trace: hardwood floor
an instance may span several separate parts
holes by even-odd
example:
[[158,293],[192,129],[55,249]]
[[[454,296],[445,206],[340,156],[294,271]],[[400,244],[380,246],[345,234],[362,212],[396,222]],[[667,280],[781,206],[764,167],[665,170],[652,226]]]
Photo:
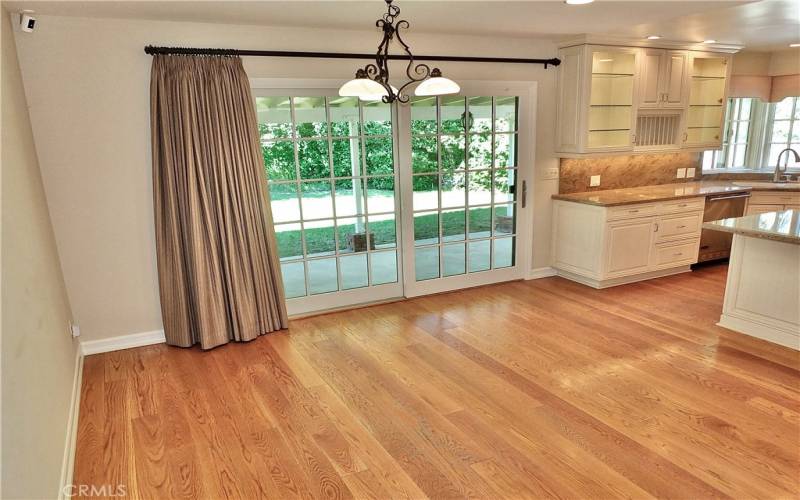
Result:
[[293,321],[289,331],[205,352],[162,345],[91,356],[85,359],[74,483],[125,486],[128,497],[157,498],[516,498],[798,498],[800,483],[800,358],[796,352],[717,327],[727,269],[719,265],[677,276],[598,291],[558,278],[504,284]]

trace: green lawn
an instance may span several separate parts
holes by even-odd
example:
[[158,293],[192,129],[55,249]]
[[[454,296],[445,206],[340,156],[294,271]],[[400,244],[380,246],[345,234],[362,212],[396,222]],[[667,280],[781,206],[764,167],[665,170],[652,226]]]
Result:
[[[335,251],[334,227],[329,227],[306,229],[306,239],[307,249],[309,254]],[[277,237],[280,257],[302,256],[301,230],[278,232]],[[414,217],[414,235],[416,240],[435,238],[439,235],[438,214]],[[384,220],[370,223],[369,229],[377,246],[395,243],[395,220]],[[443,237],[452,236],[465,233],[466,223],[464,210],[443,212],[442,229]],[[468,217],[471,232],[488,232],[491,228],[491,210],[487,207],[469,210]],[[355,233],[355,225],[338,225],[340,250],[345,250],[347,246],[347,235]],[[506,215],[506,206],[497,206],[497,215]]]

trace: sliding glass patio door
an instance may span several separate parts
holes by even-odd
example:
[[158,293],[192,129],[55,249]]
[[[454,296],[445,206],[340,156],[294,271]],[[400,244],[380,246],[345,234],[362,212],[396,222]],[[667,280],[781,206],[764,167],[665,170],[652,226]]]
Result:
[[361,103],[357,99],[339,97],[331,92],[304,89],[300,92],[274,89],[254,91],[274,224],[289,314],[294,315],[403,296],[398,252],[399,229],[396,223],[398,212],[396,152],[393,129],[393,107],[379,102]]
[[289,313],[294,315],[407,296],[413,296],[521,278],[526,260],[521,243],[527,239],[528,211],[524,193],[532,152],[521,139],[528,127],[526,112],[527,87],[483,86],[466,89],[464,95],[416,98],[407,104],[364,103],[352,98],[339,97],[334,89],[254,89],[269,193]]
[[484,84],[462,87],[462,95],[412,98],[408,106],[399,106],[399,137],[403,233],[404,290],[405,296],[415,296],[523,278],[525,257],[523,243],[529,241],[526,193],[530,172],[533,137],[521,144],[519,137],[525,135],[530,119],[524,111],[529,91],[525,88]]

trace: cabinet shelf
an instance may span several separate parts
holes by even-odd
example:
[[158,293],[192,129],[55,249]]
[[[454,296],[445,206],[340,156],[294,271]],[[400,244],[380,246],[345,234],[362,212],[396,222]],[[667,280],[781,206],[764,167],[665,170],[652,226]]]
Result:
[[595,72],[591,73],[592,76],[609,77],[631,77],[635,76],[631,73],[596,73]]
[[589,132],[608,132],[627,131],[631,129],[629,128],[610,128],[608,129],[589,129]]
[[698,80],[723,80],[727,77],[721,76],[703,76],[693,75],[692,78]]
[[715,126],[689,126],[686,128],[691,129],[717,129],[720,127],[717,125],[713,125]]
[[633,105],[631,104],[590,104],[591,107],[630,107]]

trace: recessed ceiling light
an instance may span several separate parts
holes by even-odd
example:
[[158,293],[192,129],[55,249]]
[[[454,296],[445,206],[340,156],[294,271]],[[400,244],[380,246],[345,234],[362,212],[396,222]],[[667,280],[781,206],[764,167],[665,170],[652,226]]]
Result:
[[794,48],[800,47],[800,43],[793,43],[789,44],[789,47]]
[[650,35],[646,37],[649,40],[656,40],[661,39],[661,36],[657,35]]
[[707,39],[702,42],[702,43],[707,44],[711,44],[716,43],[716,40],[712,39]]
[[575,5],[588,4],[594,2],[594,0],[565,0],[565,3],[571,5]]

